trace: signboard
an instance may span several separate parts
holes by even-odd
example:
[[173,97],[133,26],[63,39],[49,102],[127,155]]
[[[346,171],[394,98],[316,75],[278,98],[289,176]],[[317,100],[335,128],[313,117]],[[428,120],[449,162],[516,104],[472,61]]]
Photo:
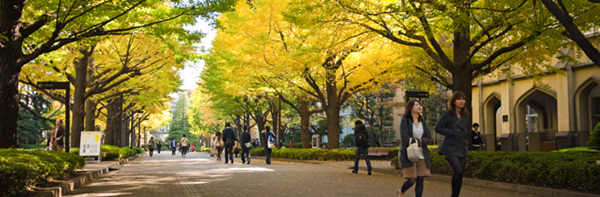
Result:
[[68,82],[38,82],[37,85],[42,89],[65,89],[70,88],[70,83]]
[[406,96],[406,97],[417,98],[428,98],[429,96],[429,92],[423,91],[407,91],[405,92]]
[[99,131],[82,131],[81,133],[81,137],[79,155],[82,156],[98,156],[100,159],[101,141],[101,132]]

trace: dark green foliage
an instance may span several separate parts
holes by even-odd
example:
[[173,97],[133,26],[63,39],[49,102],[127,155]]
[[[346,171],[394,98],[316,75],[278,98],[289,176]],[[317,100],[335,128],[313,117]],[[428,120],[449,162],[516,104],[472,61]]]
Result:
[[67,179],[72,176],[77,168],[84,168],[85,162],[83,158],[76,155],[62,152],[36,150],[32,151],[12,149],[0,149],[0,178],[0,196],[19,196],[26,189],[37,184],[44,184],[48,183],[53,179]]
[[[552,152],[548,153],[538,152],[499,152],[473,151],[469,153],[465,175],[467,177],[520,184],[543,186],[562,189],[567,189],[598,193],[600,190],[600,165],[596,164],[596,160],[600,160],[600,154],[596,153],[582,152]],[[451,175],[453,170],[444,157],[432,152],[432,160],[431,173]],[[397,158],[391,161],[392,166],[397,165]]]
[[354,147],[355,145],[355,143],[354,134],[350,134],[346,135],[342,141],[342,142],[341,146],[344,147]]
[[[354,160],[355,151],[344,149],[331,149],[333,150],[325,149],[306,149],[296,148],[292,149],[286,148],[284,149],[273,149],[270,157],[277,158],[295,159],[302,160],[308,160],[331,161],[345,161]],[[260,147],[256,148],[251,148],[250,152],[252,156],[264,156],[264,148]]]
[[587,144],[589,148],[593,149],[600,150],[600,123],[598,123],[595,127],[590,137],[589,138],[588,144]]
[[180,94],[179,93],[179,98],[177,102],[175,110],[173,114],[169,128],[169,136],[167,137],[167,141],[171,141],[172,138],[175,138],[178,143],[185,134],[190,143],[198,147],[198,136],[191,134],[190,130],[191,126],[188,120],[188,110],[191,104],[187,94],[185,92]]
[[44,142],[45,140],[42,134],[45,130],[51,130],[53,126],[53,120],[47,118],[42,114],[49,113],[52,109],[51,101],[45,99],[42,94],[35,93],[33,94],[28,93],[24,94],[19,94],[19,115],[17,123],[17,138],[18,144],[39,144]]
[[[116,146],[108,145],[101,145],[101,160],[104,161],[112,161],[120,159],[124,159],[129,157],[134,156],[139,153],[143,153],[144,150],[140,148],[136,147],[131,148],[129,147],[124,147],[120,148]],[[78,155],[79,153],[79,148],[71,148],[70,153]]]

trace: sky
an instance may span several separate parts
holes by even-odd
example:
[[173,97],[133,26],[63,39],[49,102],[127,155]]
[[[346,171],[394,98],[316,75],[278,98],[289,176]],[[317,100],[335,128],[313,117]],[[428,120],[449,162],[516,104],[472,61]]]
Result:
[[[184,70],[180,71],[180,75],[183,80],[183,84],[180,89],[187,90],[192,90],[196,87],[196,83],[201,72],[204,66],[204,62],[202,60],[195,64],[192,62],[187,64]],[[199,22],[194,26],[186,27],[187,30],[196,31],[200,31],[206,34],[205,35],[200,44],[199,42],[197,45],[199,51],[203,46],[206,50],[212,47],[212,41],[216,35],[216,30],[211,27],[208,22],[203,20],[199,20]]]

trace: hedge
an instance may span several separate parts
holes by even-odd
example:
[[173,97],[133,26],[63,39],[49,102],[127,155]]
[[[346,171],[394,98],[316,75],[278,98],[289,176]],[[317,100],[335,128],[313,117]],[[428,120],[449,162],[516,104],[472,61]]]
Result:
[[[282,149],[273,149],[270,157],[277,158],[282,158],[304,160],[309,160],[332,161],[337,161],[354,160],[354,151],[345,149],[331,149],[333,150],[325,149],[303,149],[295,148],[293,149],[286,148]],[[256,156],[265,156],[263,147],[257,147],[250,150],[251,155]]]
[[198,148],[197,152],[206,152],[210,153],[210,148]]
[[72,154],[61,152],[37,150],[32,151],[12,149],[0,149],[0,178],[0,196],[20,196],[22,192],[30,187],[41,184],[48,184],[54,179],[69,179],[74,173],[77,168],[83,168],[85,164],[84,158]]
[[[564,189],[576,190],[596,193],[600,192],[600,165],[596,164],[596,160],[600,160],[600,154],[587,152],[552,152],[548,153],[540,152],[504,152],[470,151],[465,172],[466,177],[528,185],[533,185]],[[431,173],[451,175],[453,170],[444,157],[435,152],[431,154],[432,160]],[[391,160],[392,166],[398,167],[397,158]]]
[[[144,150],[140,148],[136,147],[130,148],[132,147],[124,147],[120,148],[116,146],[108,145],[101,145],[101,160],[106,161],[110,161],[114,160],[127,158],[135,155],[139,153],[143,153]],[[77,155],[79,155],[79,148],[71,148],[70,153]]]

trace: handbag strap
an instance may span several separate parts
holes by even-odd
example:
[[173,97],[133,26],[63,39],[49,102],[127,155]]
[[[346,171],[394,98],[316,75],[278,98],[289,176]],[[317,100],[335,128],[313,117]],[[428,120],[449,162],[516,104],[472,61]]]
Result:
[[460,122],[464,116],[461,116],[461,119],[460,117],[458,121],[454,123],[452,127],[456,126],[456,124]]

